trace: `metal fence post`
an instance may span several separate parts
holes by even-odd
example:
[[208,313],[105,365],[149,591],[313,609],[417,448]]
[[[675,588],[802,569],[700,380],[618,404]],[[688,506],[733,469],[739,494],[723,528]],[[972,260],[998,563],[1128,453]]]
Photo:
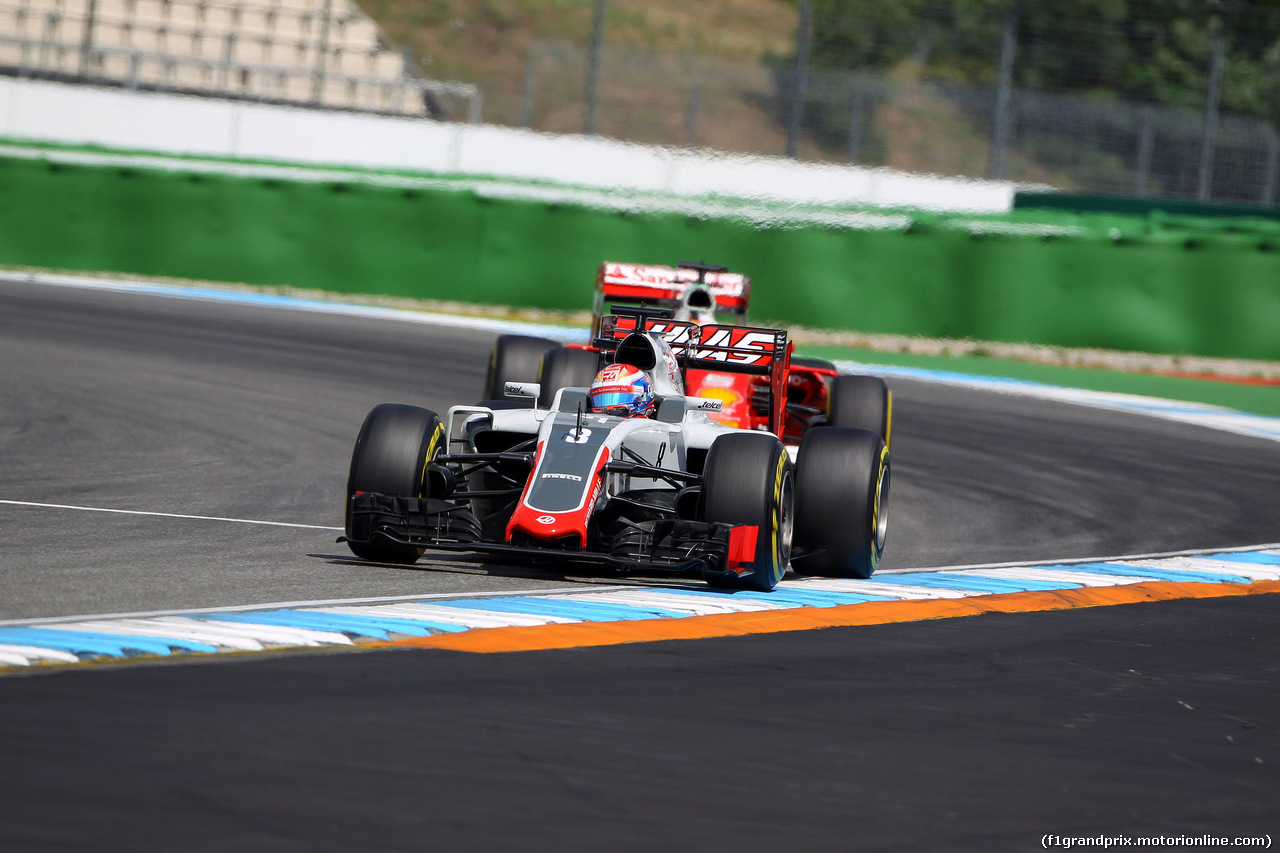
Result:
[[796,61],[791,90],[791,99],[786,148],[786,156],[795,159],[799,154],[800,131],[804,109],[804,103],[807,93],[807,78],[812,25],[812,0],[801,0],[800,13],[796,37]]
[[[1200,156],[1200,166],[1197,198],[1201,201],[1209,201],[1212,191],[1212,177],[1219,117],[1219,105],[1225,37],[1234,24],[1237,17],[1243,10],[1245,3],[1237,1],[1228,6],[1224,15],[1216,19],[1213,34],[1205,106],[1204,128]],[[1210,0],[1212,6],[1222,7],[1222,0]]]
[[989,179],[1004,179],[1007,168],[1007,156],[1011,133],[1011,100],[1012,76],[1017,46],[1017,24],[1022,0],[1013,0],[1004,14],[998,76],[998,84],[993,124],[991,154],[988,172]]
[[855,165],[858,161],[861,144],[862,129],[865,111],[865,92],[855,77],[853,87],[853,94],[850,112],[850,127],[848,137],[848,162]]
[[89,76],[92,57],[94,31],[97,15],[97,0],[88,0],[81,47],[80,76],[85,77]]
[[56,10],[46,14],[44,36],[40,46],[38,65],[38,76],[42,77],[48,72],[47,64],[54,49],[60,17],[60,13]]
[[319,105],[323,97],[326,74],[326,66],[330,24],[332,16],[332,0],[325,0],[323,5],[319,33],[317,39],[317,49],[316,66],[314,74],[312,100],[314,104]]
[[230,32],[225,37],[222,68],[222,90],[225,92],[230,90],[231,69],[233,62],[237,37],[235,32]]
[[1263,191],[1260,200],[1263,205],[1274,206],[1277,178],[1277,172],[1280,167],[1280,136],[1274,126],[1268,126],[1268,152]]
[[1153,146],[1153,133],[1150,118],[1144,116],[1142,120],[1139,135],[1134,193],[1138,196],[1145,196],[1147,192],[1147,184],[1149,179]]
[[536,81],[537,57],[533,50],[530,50],[527,55],[522,77],[519,110],[518,126],[522,128],[530,128],[532,120],[534,91]]
[[699,137],[699,120],[701,96],[701,81],[695,76],[689,98],[686,119],[686,145],[691,148],[697,148]]
[[604,33],[604,24],[607,11],[607,0],[595,0],[592,37],[590,47],[585,96],[586,106],[584,122],[584,133],[593,136],[596,132],[601,55]]
[[1213,30],[1211,55],[1206,96],[1202,138],[1201,143],[1197,197],[1199,201],[1206,201],[1210,199],[1215,139],[1217,132],[1223,46],[1223,21],[1218,19]]

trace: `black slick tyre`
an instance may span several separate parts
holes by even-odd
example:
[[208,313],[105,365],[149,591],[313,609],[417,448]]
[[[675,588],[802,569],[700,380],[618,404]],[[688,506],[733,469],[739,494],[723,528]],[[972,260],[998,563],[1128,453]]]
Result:
[[[353,452],[347,485],[345,523],[347,535],[352,535],[351,500],[356,493],[376,493],[400,497],[427,497],[426,466],[437,452],[444,449],[444,429],[438,416],[430,410],[402,404],[380,404],[370,411],[361,428]],[[407,564],[415,562],[422,553],[421,549],[393,542],[373,539],[367,542],[347,542],[355,556],[372,561]]]
[[758,526],[756,550],[749,575],[707,572],[704,577],[711,586],[770,591],[778,584],[786,570],[791,553],[794,483],[790,459],[782,443],[772,435],[742,432],[726,434],[716,439],[709,449],[703,471],[700,517],[704,521]]
[[825,359],[797,356],[793,356],[790,361],[790,365],[794,368],[805,368],[831,370],[834,371],[837,369],[834,363]]
[[828,392],[827,425],[833,427],[857,428],[870,431],[880,436],[885,445],[889,447],[892,421],[892,402],[891,395],[884,381],[877,377],[854,375],[842,375],[833,378]]
[[542,362],[541,371],[537,380],[540,384],[539,405],[545,408],[550,406],[554,400],[556,392],[565,387],[590,387],[600,367],[600,354],[595,351],[559,346],[547,352]]
[[538,381],[543,357],[558,345],[552,340],[530,336],[512,335],[502,335],[497,338],[491,352],[481,399],[517,402],[527,407],[528,400],[505,394],[504,390],[506,382],[518,382],[533,383]]
[[797,573],[849,578],[869,578],[878,566],[884,549],[888,518],[890,479],[889,453],[882,438],[872,431],[835,427],[818,427],[807,432],[798,452],[795,475],[796,485],[793,568]]

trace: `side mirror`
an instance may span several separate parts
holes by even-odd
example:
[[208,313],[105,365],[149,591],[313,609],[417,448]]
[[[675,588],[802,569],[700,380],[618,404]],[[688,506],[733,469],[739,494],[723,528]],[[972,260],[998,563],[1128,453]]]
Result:
[[504,384],[504,393],[509,396],[516,397],[537,399],[541,392],[541,388],[540,383],[516,382],[509,381]]
[[723,411],[723,400],[715,398],[691,396],[685,398],[687,411],[695,411],[718,412]]

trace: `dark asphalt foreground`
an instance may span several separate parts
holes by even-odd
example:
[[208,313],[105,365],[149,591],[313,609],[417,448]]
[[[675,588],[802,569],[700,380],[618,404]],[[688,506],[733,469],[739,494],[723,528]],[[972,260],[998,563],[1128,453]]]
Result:
[[1273,595],[963,619],[732,639],[486,656],[414,650],[127,668],[0,680],[0,750],[10,771],[0,775],[0,850],[373,851],[451,850],[800,851],[1032,850],[1044,835],[1254,835],[1280,832],[1279,597]]
[[[306,654],[71,670],[0,678],[0,851],[693,850],[1037,850],[1043,835],[1280,835],[1279,597],[1271,595],[569,651],[484,656],[434,651]],[[338,526],[349,450],[364,413],[378,401],[416,402],[439,409],[476,396],[491,335],[403,323],[0,282],[0,499]],[[895,381],[894,493],[886,568],[1095,556],[1280,542],[1280,445],[1147,418]],[[330,532],[0,505],[0,619],[384,595],[479,592],[613,582],[608,576],[549,576],[524,567],[451,560],[398,569],[352,561]]]

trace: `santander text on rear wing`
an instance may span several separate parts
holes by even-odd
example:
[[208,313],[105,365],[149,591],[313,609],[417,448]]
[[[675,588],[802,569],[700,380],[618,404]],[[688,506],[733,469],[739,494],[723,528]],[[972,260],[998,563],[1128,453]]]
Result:
[[674,267],[669,266],[603,262],[598,271],[593,313],[595,321],[593,331],[599,333],[599,322],[605,306],[611,304],[646,304],[657,307],[680,309],[691,289],[705,289],[713,302],[711,309],[718,314],[730,314],[745,320],[749,302],[751,281],[746,275],[728,272],[726,268],[701,263],[683,262]]

